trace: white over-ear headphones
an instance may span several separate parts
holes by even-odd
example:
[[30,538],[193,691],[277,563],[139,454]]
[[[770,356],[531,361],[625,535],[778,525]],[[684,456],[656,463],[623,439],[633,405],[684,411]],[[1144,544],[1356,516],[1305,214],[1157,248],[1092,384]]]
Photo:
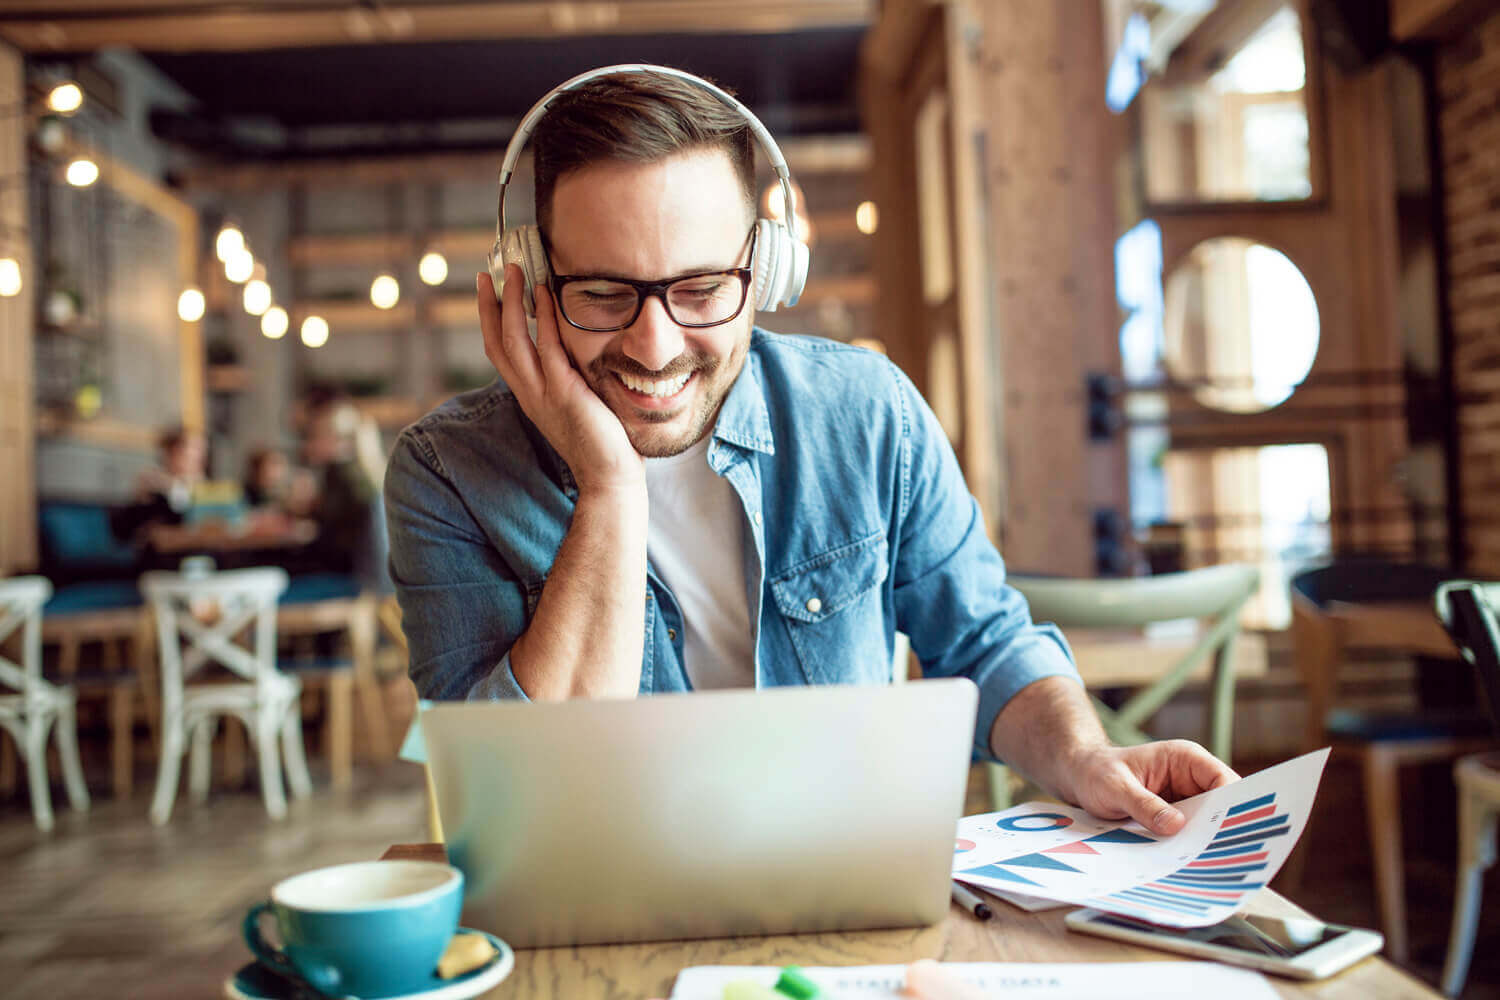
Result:
[[[654,73],[685,80],[708,91],[743,116],[780,180],[786,219],[795,219],[796,201],[786,161],[770,133],[751,111],[725,91],[702,78],[674,68],[643,64],[620,64],[591,70],[567,80],[540,99],[522,119],[508,147],[500,172],[496,237],[488,256],[488,268],[498,298],[503,290],[505,264],[518,263],[525,280],[523,300],[527,316],[534,316],[534,288],[548,281],[548,262],[537,225],[505,228],[505,192],[525,144],[555,96],[601,77],[625,73]],[[780,305],[795,306],[806,283],[810,261],[810,249],[782,222],[761,218],[757,220],[753,266],[755,309],[774,312]]]

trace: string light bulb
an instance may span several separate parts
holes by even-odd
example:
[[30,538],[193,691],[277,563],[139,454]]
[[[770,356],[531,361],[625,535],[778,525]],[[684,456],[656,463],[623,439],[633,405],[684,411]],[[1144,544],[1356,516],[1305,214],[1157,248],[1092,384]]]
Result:
[[76,82],[66,81],[57,85],[50,90],[46,99],[46,105],[50,111],[61,114],[72,114],[81,108],[84,97],[82,89]]
[[225,275],[228,280],[237,284],[246,282],[253,276],[255,267],[255,260],[252,253],[246,248],[242,247],[240,251],[225,261]]
[[329,326],[326,320],[316,315],[310,315],[304,319],[301,327],[300,334],[303,344],[310,348],[317,348],[323,346],[329,338]]
[[370,290],[371,303],[381,310],[388,310],[392,308],[398,303],[400,295],[399,283],[395,277],[388,273],[381,273],[373,280]]
[[96,163],[87,157],[80,157],[69,162],[65,170],[65,178],[68,184],[75,187],[84,188],[91,186],[99,179],[99,169]]
[[434,251],[430,251],[423,255],[418,264],[418,271],[420,279],[429,286],[438,286],[443,284],[448,274],[448,263],[441,253]]
[[22,276],[19,263],[15,258],[9,257],[0,258],[0,297],[13,297],[19,294],[23,288]]
[[215,239],[215,247],[216,255],[221,262],[227,263],[232,256],[236,255],[245,249],[245,242],[243,234],[233,223],[225,223],[219,231]]
[[855,219],[857,228],[862,234],[871,235],[877,231],[878,225],[878,210],[876,205],[873,201],[865,200],[858,205],[855,212]]
[[243,298],[243,305],[247,313],[253,316],[263,316],[270,308],[273,300],[272,289],[262,277],[257,276],[252,278],[244,285]]
[[201,290],[195,287],[189,287],[180,294],[177,307],[178,317],[185,322],[196,322],[202,319],[205,314],[206,306],[205,297]]
[[262,334],[268,339],[277,340],[282,338],[287,332],[289,328],[289,318],[287,312],[280,306],[270,306],[262,316],[260,326]]

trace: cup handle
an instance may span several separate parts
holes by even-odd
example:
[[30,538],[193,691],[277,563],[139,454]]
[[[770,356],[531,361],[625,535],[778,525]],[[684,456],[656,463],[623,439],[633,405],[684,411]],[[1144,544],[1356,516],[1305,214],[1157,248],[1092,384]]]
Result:
[[261,902],[251,907],[243,920],[242,931],[245,942],[257,959],[275,971],[295,977],[300,978],[296,970],[283,952],[269,945],[262,936],[260,928],[261,917],[270,907],[269,902]]
[[265,941],[260,930],[261,918],[270,905],[267,901],[251,906],[244,919],[242,926],[242,934],[247,945],[259,961],[271,970],[301,987],[320,995],[327,996],[339,992],[339,973],[331,968],[313,968],[305,972],[298,969],[281,949],[274,948]]

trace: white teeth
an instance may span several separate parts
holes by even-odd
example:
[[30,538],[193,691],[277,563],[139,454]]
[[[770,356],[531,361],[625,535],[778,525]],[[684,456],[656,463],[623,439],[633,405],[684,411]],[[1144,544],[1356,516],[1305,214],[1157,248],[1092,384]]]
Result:
[[671,379],[656,381],[641,378],[624,373],[615,373],[627,387],[636,392],[653,397],[663,398],[672,396],[681,390],[688,380],[692,373],[686,373]]

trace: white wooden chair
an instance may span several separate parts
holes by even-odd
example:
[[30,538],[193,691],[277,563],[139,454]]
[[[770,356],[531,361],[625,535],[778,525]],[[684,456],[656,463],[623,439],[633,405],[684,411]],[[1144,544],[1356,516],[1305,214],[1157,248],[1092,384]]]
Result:
[[0,580],[0,644],[19,629],[21,633],[21,662],[17,664],[0,655],[0,690],[17,692],[0,695],[0,725],[13,737],[26,762],[33,812],[38,828],[47,832],[54,826],[47,761],[48,732],[54,729],[69,801],[76,811],[88,810],[90,802],[79,759],[75,712],[76,694],[72,687],[52,684],[43,679],[41,639],[42,609],[52,592],[51,583],[43,577],[33,576]]
[[[154,572],[143,575],[140,584],[157,622],[160,671],[162,743],[156,788],[150,810],[151,822],[160,825],[169,819],[179,781],[181,759],[191,738],[189,785],[194,801],[203,801],[208,794],[211,743],[221,716],[233,716],[242,722],[258,755],[262,793],[269,816],[279,820],[287,812],[281,772],[284,763],[292,796],[305,799],[312,790],[303,749],[299,700],[301,684],[297,676],[283,673],[276,668],[277,598],[289,585],[286,572],[275,567],[183,574]],[[214,662],[241,678],[243,682],[186,684],[194,672]],[[235,641],[242,632],[248,632],[248,647]]]

